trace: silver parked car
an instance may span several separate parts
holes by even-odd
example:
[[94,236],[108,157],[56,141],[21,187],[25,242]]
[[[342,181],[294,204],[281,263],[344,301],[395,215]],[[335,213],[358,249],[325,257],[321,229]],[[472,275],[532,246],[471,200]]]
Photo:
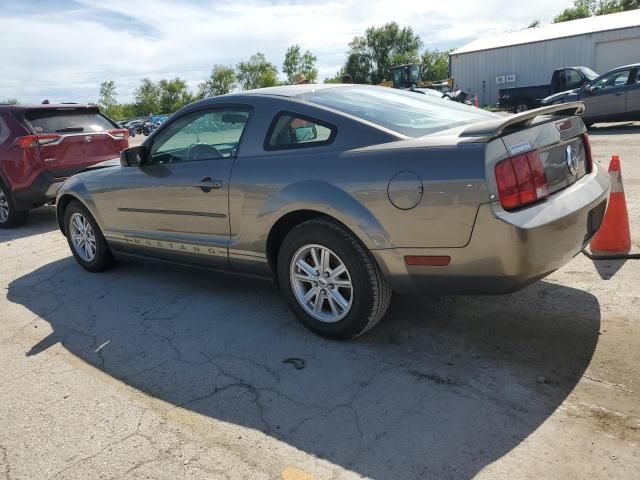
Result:
[[373,327],[384,316],[393,293],[497,293],[515,291],[561,267],[580,251],[599,226],[605,210],[609,187],[608,175],[593,164],[579,103],[558,105],[505,117],[437,98],[382,87],[353,85],[300,85],[257,90],[207,99],[187,106],[158,128],[142,145],[125,150],[120,158],[71,177],[60,190],[57,202],[59,224],[78,263],[89,271],[103,271],[120,258],[148,257],[247,274],[275,277],[296,315],[310,330],[330,338],[353,338]]
[[582,87],[552,95],[542,100],[542,105],[549,105],[580,101],[585,104],[585,111],[582,117],[587,126],[600,122],[633,121],[640,121],[640,63],[618,67],[592,80]]

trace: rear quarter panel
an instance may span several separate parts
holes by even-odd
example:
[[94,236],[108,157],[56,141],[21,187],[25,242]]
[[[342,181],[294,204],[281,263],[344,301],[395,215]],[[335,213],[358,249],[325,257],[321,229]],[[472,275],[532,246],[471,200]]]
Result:
[[[300,210],[312,210],[332,216],[352,230],[369,249],[380,249],[402,247],[463,247],[469,241],[479,205],[488,200],[485,177],[485,145],[459,141],[457,136],[398,141],[398,136],[386,135],[338,116],[334,118],[320,117],[338,124],[338,132],[334,144],[324,147],[268,152],[263,149],[264,136],[275,111],[267,113],[256,107],[254,117],[248,127],[231,175],[230,188],[230,224],[233,250],[265,253],[268,234],[274,224],[287,213]],[[423,181],[423,194],[418,206],[409,210],[400,210],[390,202],[387,191],[390,179],[402,171],[415,172]],[[316,109],[300,112],[312,116],[320,114]],[[287,109],[297,111],[290,105]]]

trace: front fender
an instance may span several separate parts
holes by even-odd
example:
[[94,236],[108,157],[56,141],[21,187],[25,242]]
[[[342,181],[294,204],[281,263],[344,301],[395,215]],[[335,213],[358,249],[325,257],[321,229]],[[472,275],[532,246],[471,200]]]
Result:
[[66,235],[64,228],[64,212],[70,201],[75,200],[79,201],[91,214],[103,231],[103,224],[93,198],[82,177],[82,174],[78,174],[71,177],[65,181],[58,191],[56,199],[56,212],[59,229],[62,233]]
[[[257,221],[265,227],[263,231],[267,234],[279,219],[292,212],[299,211],[313,211],[327,215],[339,221],[352,231],[368,249],[381,249],[393,247],[390,236],[380,223],[364,205],[346,191],[324,181],[301,181],[287,186],[270,196],[264,204],[262,209],[257,212]],[[264,239],[266,244],[266,235]]]

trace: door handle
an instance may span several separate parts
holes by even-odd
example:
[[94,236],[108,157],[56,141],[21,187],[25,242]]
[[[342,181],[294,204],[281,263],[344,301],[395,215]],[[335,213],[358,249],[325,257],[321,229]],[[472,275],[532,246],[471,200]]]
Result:
[[623,95],[624,92],[619,92],[614,94],[617,96],[619,96]]
[[210,177],[203,177],[200,181],[195,183],[193,187],[200,188],[203,192],[207,193],[214,189],[222,188],[222,181],[217,179],[213,179]]

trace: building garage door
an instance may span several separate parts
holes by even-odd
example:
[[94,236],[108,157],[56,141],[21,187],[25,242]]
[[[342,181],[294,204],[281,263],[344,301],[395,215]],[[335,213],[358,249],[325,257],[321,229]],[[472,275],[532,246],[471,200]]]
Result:
[[640,63],[640,37],[635,38],[597,43],[595,50],[595,69],[598,73],[602,74],[615,67],[636,63]]

